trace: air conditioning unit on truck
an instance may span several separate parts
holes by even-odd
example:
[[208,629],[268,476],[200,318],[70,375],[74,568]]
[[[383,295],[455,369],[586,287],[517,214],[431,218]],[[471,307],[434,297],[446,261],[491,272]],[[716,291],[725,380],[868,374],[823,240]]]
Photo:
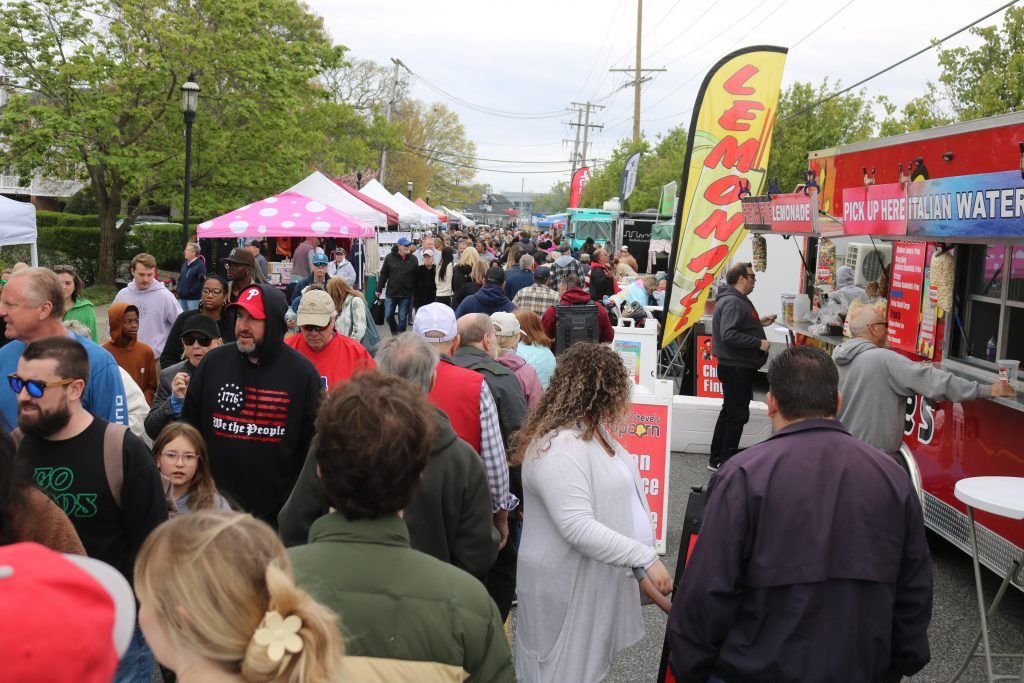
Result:
[[[820,186],[820,208],[832,216],[844,217],[843,234],[856,236],[848,251],[849,264],[857,269],[857,284],[877,279],[868,255],[885,246],[884,263],[889,272],[889,347],[916,361],[932,362],[955,374],[987,385],[1000,380],[998,359],[1024,360],[1024,142],[1024,112],[1004,115],[809,153],[809,164]],[[954,487],[960,479],[983,476],[1024,477],[1024,384],[1016,381],[1017,399],[987,398],[960,404],[933,403],[918,396],[908,398],[902,451],[913,477],[920,482],[926,526],[970,554],[969,522],[965,505],[954,496]],[[1008,572],[1024,547],[1024,523],[978,511],[979,560],[1000,575]],[[941,272],[952,277],[932,278],[932,258],[941,251],[953,255],[955,262],[943,256]],[[1014,586],[1024,587],[1024,572],[1018,571]]]

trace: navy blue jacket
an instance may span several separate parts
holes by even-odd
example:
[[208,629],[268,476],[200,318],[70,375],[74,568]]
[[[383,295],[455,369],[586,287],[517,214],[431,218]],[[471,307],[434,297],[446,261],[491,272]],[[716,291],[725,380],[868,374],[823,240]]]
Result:
[[456,310],[456,318],[471,313],[483,313],[489,315],[496,312],[511,312],[515,310],[515,306],[510,300],[502,288],[493,284],[487,284],[476,293],[466,297],[458,306]]
[[909,477],[891,457],[851,436],[836,419],[807,419],[786,426],[764,442],[731,457],[710,480],[703,526],[673,602],[667,633],[674,671],[688,683],[705,682],[712,672],[727,681],[890,681],[919,672],[930,659],[927,631],[932,610],[932,570],[920,502]]
[[505,279],[505,289],[507,297],[512,300],[519,291],[534,284],[534,276],[532,271],[521,269],[517,264],[506,272]]
[[207,272],[205,261],[200,257],[196,257],[191,264],[187,264],[183,259],[179,279],[176,290],[177,298],[185,300],[196,300],[200,298],[203,281]]

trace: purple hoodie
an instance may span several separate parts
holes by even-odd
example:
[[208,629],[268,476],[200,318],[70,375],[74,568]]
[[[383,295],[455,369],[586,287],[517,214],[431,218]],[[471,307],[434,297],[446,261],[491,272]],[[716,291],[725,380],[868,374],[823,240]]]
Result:
[[160,280],[154,280],[146,290],[138,290],[133,280],[113,298],[115,303],[124,303],[136,306],[139,310],[140,324],[138,336],[139,340],[151,346],[157,358],[162,353],[168,333],[177,318],[182,312],[181,306],[175,297]]
[[533,408],[543,395],[544,390],[536,370],[512,350],[503,350],[497,359],[497,362],[513,371],[521,386],[527,401],[528,408]]

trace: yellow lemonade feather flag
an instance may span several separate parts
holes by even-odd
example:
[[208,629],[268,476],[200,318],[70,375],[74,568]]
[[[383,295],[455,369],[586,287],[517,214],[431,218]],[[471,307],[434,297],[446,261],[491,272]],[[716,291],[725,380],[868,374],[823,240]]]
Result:
[[746,234],[739,197],[742,188],[748,187],[753,195],[763,190],[787,49],[778,47],[759,46],[741,49],[723,58],[706,76],[698,95],[689,131],[687,152],[682,177],[682,194],[674,228],[671,272],[672,278],[665,296],[666,319],[661,346],[669,344],[701,318],[712,283]]

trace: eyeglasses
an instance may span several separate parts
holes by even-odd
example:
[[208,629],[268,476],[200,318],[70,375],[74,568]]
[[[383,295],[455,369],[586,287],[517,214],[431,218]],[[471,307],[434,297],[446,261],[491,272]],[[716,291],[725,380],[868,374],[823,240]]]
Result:
[[34,398],[40,398],[44,395],[45,389],[57,386],[65,386],[75,382],[77,378],[71,378],[50,382],[45,382],[38,380],[27,380],[13,373],[8,375],[9,385],[12,391],[16,394],[20,394],[23,388],[27,390],[29,395]]
[[54,273],[66,273],[75,274],[75,268],[70,265],[62,264],[60,265],[54,265],[52,269]]
[[751,272],[749,273],[745,273],[744,275],[749,278],[753,280],[756,280],[756,276],[755,273]]
[[881,321],[883,322],[876,322],[870,323],[866,326],[869,327],[881,325],[887,327],[887,322],[885,321]]
[[319,326],[310,324],[300,325],[301,329],[307,332],[311,332],[315,331],[324,332],[328,330],[332,324],[330,321],[323,326]]
[[184,346],[191,346],[197,342],[203,347],[208,347],[212,343],[212,339],[206,335],[188,334],[181,337]]
[[208,288],[204,288],[200,291],[202,295],[214,295],[214,296],[223,294],[224,290],[219,288],[215,289]]
[[166,452],[161,453],[161,457],[165,460],[171,463],[177,462],[179,459],[184,461],[187,464],[193,464],[199,459],[199,455],[195,453],[185,453]]

